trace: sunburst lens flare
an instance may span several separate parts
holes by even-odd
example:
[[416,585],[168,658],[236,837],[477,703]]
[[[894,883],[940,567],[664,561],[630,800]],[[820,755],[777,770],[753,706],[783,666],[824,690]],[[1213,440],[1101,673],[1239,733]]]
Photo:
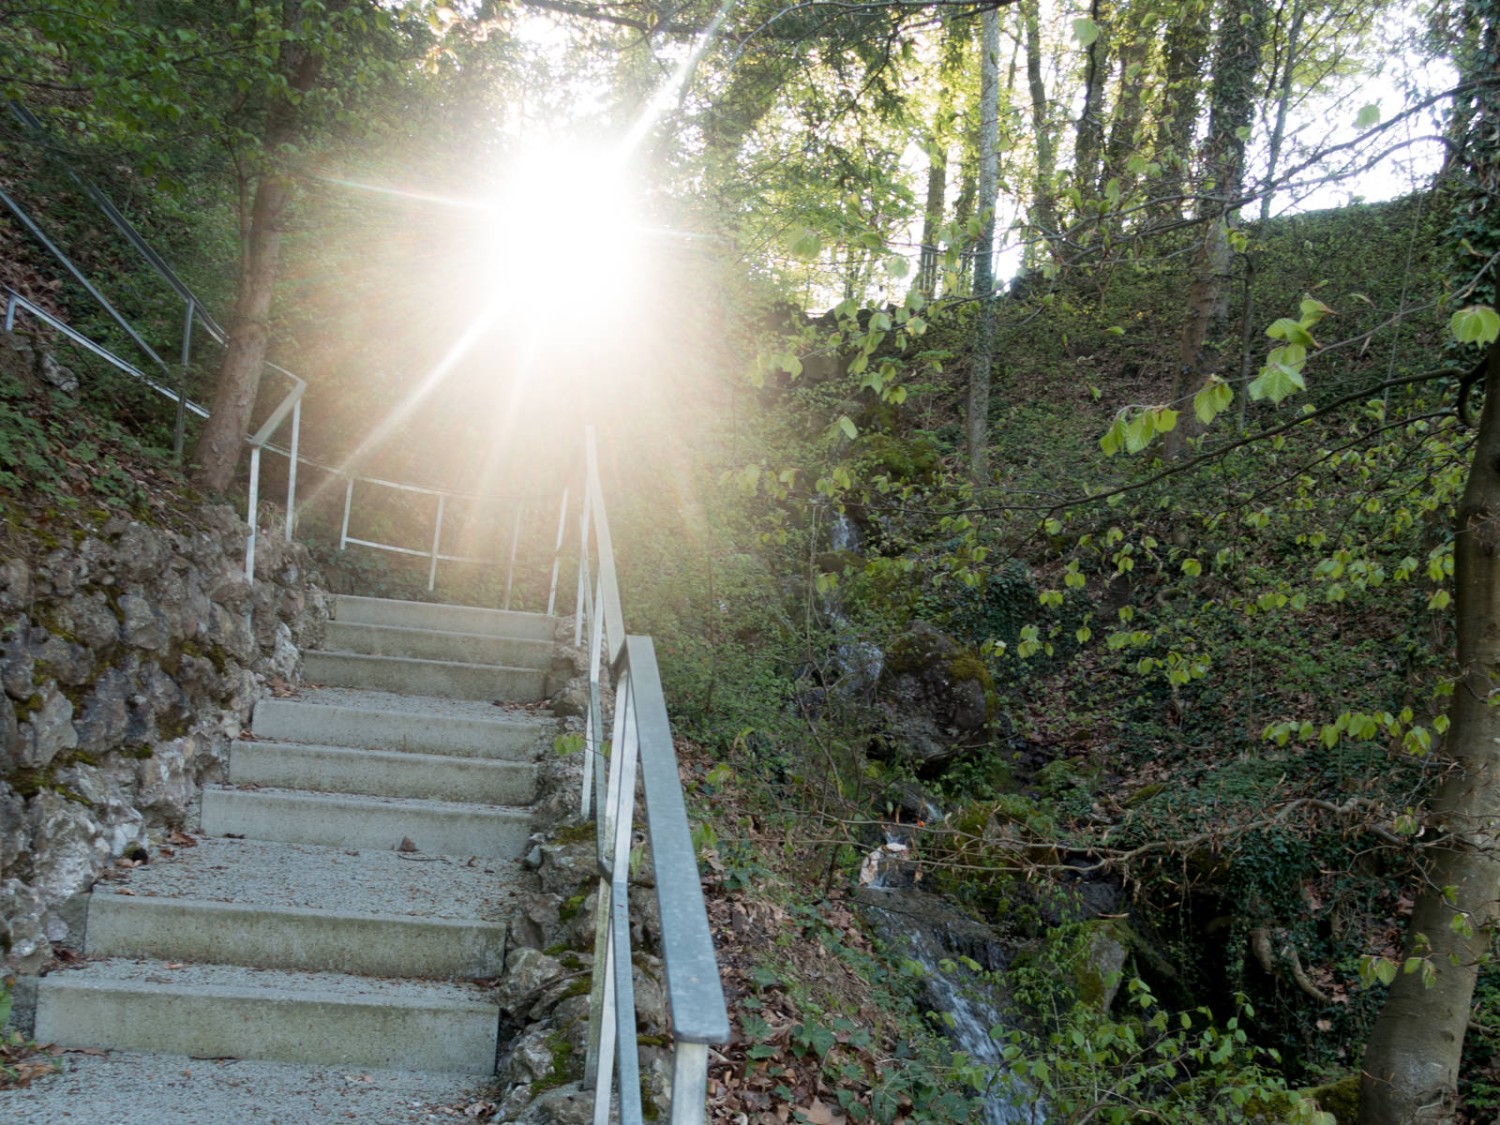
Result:
[[609,311],[620,307],[641,269],[641,228],[633,205],[634,193],[624,160],[617,153],[578,146],[553,146],[517,159],[491,212],[482,252],[481,280],[498,303],[502,319],[534,331],[568,326],[571,333],[584,323],[607,323]]

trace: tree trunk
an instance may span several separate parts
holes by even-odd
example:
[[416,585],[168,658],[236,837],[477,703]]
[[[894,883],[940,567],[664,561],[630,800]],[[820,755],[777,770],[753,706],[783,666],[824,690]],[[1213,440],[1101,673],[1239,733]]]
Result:
[[1156,127],[1152,146],[1155,158],[1162,168],[1157,195],[1159,202],[1153,210],[1159,218],[1168,221],[1182,218],[1186,211],[1183,200],[1191,143],[1198,114],[1198,98],[1202,83],[1202,68],[1207,55],[1208,33],[1205,7],[1201,0],[1185,0],[1176,17],[1169,25],[1165,38],[1164,92],[1156,114]]
[[943,222],[947,183],[947,136],[935,125],[929,138],[927,183],[922,225],[918,289],[928,300],[936,296],[941,254],[939,235]]
[[1075,149],[1074,185],[1084,199],[1093,197],[1101,178],[1100,165],[1105,129],[1105,92],[1110,66],[1109,52],[1111,33],[1111,12],[1103,0],[1092,0],[1090,16],[1099,34],[1088,47],[1084,86],[1084,103],[1076,126]]
[[[1294,0],[1280,77],[1275,121],[1268,145],[1266,180],[1262,185],[1256,239],[1263,238],[1268,227],[1293,87],[1300,35],[1306,11],[1305,0]],[[1260,250],[1252,249],[1245,256],[1245,292],[1242,325],[1242,355],[1238,411],[1239,429],[1244,430],[1247,420],[1248,388],[1253,378],[1256,335],[1254,331],[1255,303],[1253,287],[1260,256]]]
[[1500,686],[1500,344],[1490,349],[1485,376],[1485,399],[1469,477],[1457,515],[1454,550],[1458,672],[1446,742],[1451,767],[1433,801],[1429,823],[1441,844],[1430,850],[1408,932],[1407,956],[1423,958],[1432,970],[1397,975],[1363,1056],[1359,1125],[1434,1125],[1454,1121],[1460,1058],[1480,961],[1486,955],[1500,910],[1500,709],[1492,705]]
[[1151,42],[1148,34],[1139,30],[1118,45],[1119,75],[1116,109],[1107,144],[1101,180],[1105,182],[1111,178],[1119,178],[1123,195],[1128,195],[1128,187],[1135,178],[1127,170],[1128,160],[1141,143],[1137,135],[1144,117],[1141,76],[1148,59]]
[[1204,140],[1201,175],[1204,182],[1198,214],[1202,234],[1194,254],[1187,315],[1180,338],[1179,361],[1173,384],[1172,407],[1182,411],[1178,425],[1166,435],[1165,454],[1169,459],[1179,457],[1198,428],[1190,399],[1215,365],[1209,338],[1222,330],[1227,319],[1231,259],[1227,233],[1237,213],[1236,201],[1243,188],[1245,141],[1239,133],[1251,125],[1257,93],[1256,80],[1270,12],[1266,0],[1225,0],[1214,60],[1212,98],[1208,133]]
[[[1035,145],[1035,178],[1033,182],[1031,217],[1033,237],[1051,241],[1058,233],[1054,182],[1055,164],[1055,149],[1049,124],[1047,94],[1043,80],[1038,9],[1038,0],[1021,0],[1020,11],[1024,26],[1028,80]],[[1033,260],[1041,258],[1034,244],[1028,258]]]
[[977,487],[989,484],[988,421],[990,386],[993,371],[996,303],[993,261],[995,245],[995,212],[998,193],[999,15],[995,9],[987,9],[981,16],[980,146],[978,203],[982,222],[974,263],[974,290],[978,304],[968,390],[967,415],[967,439],[970,473]]
[[[1457,638],[1457,680],[1450,706],[1445,751],[1449,766],[1429,808],[1430,840],[1406,941],[1408,957],[1422,958],[1423,970],[1395,977],[1363,1057],[1359,1125],[1448,1125],[1456,1119],[1459,1068],[1480,961],[1488,955],[1500,917],[1500,711],[1494,704],[1500,694],[1500,344],[1490,347],[1484,374],[1484,401],[1467,484],[1456,514],[1454,546],[1454,610]],[[1475,86],[1456,122],[1454,135],[1467,159],[1467,205],[1455,208],[1460,216],[1488,214],[1500,190],[1500,93],[1493,81],[1500,64],[1500,3],[1487,0],[1468,9],[1481,41],[1465,58],[1460,77]],[[1465,234],[1489,253],[1500,236],[1491,217],[1482,232],[1466,226]]]
[[[263,158],[269,165],[258,175],[242,257],[227,347],[210,412],[194,450],[194,483],[208,492],[222,492],[231,485],[252,414],[270,342],[269,322],[280,252],[282,224],[291,193],[291,179],[273,166],[282,148],[297,136],[299,123],[296,105],[316,82],[324,60],[319,54],[289,43],[283,47],[282,72],[293,95],[276,100],[270,111],[262,140]],[[289,28],[296,15],[290,9],[285,18]],[[347,4],[327,4],[330,11]]]

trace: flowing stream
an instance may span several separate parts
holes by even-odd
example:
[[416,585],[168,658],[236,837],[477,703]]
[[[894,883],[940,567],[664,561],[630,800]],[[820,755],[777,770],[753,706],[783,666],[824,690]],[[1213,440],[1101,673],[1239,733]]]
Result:
[[874,881],[859,890],[857,899],[868,921],[889,945],[923,967],[924,1002],[932,1010],[944,1015],[948,1034],[955,1046],[973,1061],[993,1069],[996,1076],[983,1100],[987,1125],[1042,1125],[1045,1119],[1037,1098],[1028,1096],[1024,1084],[1009,1077],[1000,1044],[990,1036],[990,1029],[1002,1023],[996,986],[955,960],[964,956],[991,970],[1000,966],[1003,956],[993,936],[983,927],[957,913],[939,898],[919,891],[886,885],[887,877],[899,865],[888,862]]

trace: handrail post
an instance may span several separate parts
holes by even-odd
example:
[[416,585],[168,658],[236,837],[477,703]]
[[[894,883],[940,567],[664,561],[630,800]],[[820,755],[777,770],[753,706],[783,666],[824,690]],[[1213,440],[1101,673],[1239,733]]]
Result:
[[341,553],[346,550],[348,541],[348,533],[352,503],[352,497],[356,478],[350,473],[347,481],[345,502],[341,530],[339,549]]
[[294,531],[297,475],[299,452],[301,402],[300,398],[294,406],[292,414],[292,429],[288,467],[287,497],[285,519],[285,536],[288,541],[292,539]]
[[582,644],[583,616],[583,606],[586,595],[586,576],[589,554],[592,489],[585,485],[583,511],[580,520],[579,576],[575,602],[575,623],[574,646]]
[[434,591],[443,521],[446,496],[440,493],[438,499],[429,573],[428,588],[429,593]]
[[181,373],[177,398],[174,428],[174,458],[180,465],[183,461],[185,449],[185,432],[186,404],[191,356],[192,333],[196,311],[196,298],[189,296],[186,302],[183,330],[180,369]]
[[522,502],[517,500],[513,522],[507,570],[506,585],[503,609],[507,611],[510,609],[516,555],[523,507]]
[[547,615],[553,617],[556,607],[556,598],[561,558],[566,532],[566,524],[570,491],[568,487],[563,487],[550,581]]
[[247,507],[247,521],[249,528],[247,539],[245,570],[247,581],[253,585],[258,521],[258,502],[261,456],[261,445],[252,445],[249,475],[249,489]]
[[706,1044],[677,1040],[675,1044],[672,1075],[670,1117],[670,1125],[702,1125],[707,1095],[708,1048]]

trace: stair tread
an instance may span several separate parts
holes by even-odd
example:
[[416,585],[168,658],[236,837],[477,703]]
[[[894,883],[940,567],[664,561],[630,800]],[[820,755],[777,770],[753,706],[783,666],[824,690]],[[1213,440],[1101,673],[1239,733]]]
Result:
[[491,920],[501,917],[516,889],[503,881],[510,873],[504,861],[480,860],[473,864],[425,858],[408,859],[396,852],[241,839],[203,837],[197,847],[177,848],[173,857],[157,857],[144,866],[130,870],[124,880],[96,883],[94,894],[126,899],[168,899],[446,920]]
[[234,752],[253,753],[255,748],[267,748],[354,759],[385,760],[438,767],[447,766],[483,772],[507,773],[535,771],[534,754],[522,759],[487,759],[448,754],[379,747],[342,746],[316,742],[306,742],[287,739],[255,738],[243,738],[232,744]]
[[460,719],[499,726],[527,725],[536,727],[539,735],[555,729],[556,723],[548,709],[515,703],[504,703],[403,694],[386,691],[346,687],[321,686],[302,688],[295,696],[269,701],[279,704],[333,707],[362,711],[372,714],[417,714]]
[[532,637],[543,640],[552,639],[558,618],[535,612],[433,603],[339,595],[332,600],[331,619],[339,622],[361,624],[391,624],[410,625],[417,621],[419,628],[436,628],[440,631],[482,632],[498,636]]
[[376,666],[410,665],[468,670],[473,669],[496,673],[521,674],[546,678],[544,669],[521,666],[401,656],[322,649],[315,649],[304,654],[304,659],[309,656],[336,658],[349,662],[367,662]]
[[221,783],[205,786],[205,792],[213,792],[282,798],[314,805],[376,809],[433,811],[489,817],[511,815],[520,818],[530,818],[530,807],[436,800],[420,798],[321,792],[250,784],[238,785]]
[[496,1010],[496,1006],[477,985],[467,982],[365,977],[344,973],[273,969],[205,963],[167,962],[156,959],[101,958],[43,978],[41,988],[143,991],[167,990],[211,996],[260,998],[408,1007],[433,1007],[473,1011]]
[[4,1093],[5,1110],[14,1121],[38,1125],[76,1125],[80,1122],[108,1122],[112,1125],[207,1125],[220,1122],[268,1123],[288,1120],[288,1111],[302,1122],[360,1121],[385,1122],[446,1118],[475,1100],[475,1076],[428,1070],[403,1070],[240,1059],[213,1063],[187,1055],[112,1051],[101,1054],[71,1054],[65,1070]]
[[[509,649],[513,657],[521,658],[526,663],[511,666],[545,669],[549,666],[556,646],[554,641],[528,637],[512,637],[410,626],[340,621],[330,621],[322,651],[405,656],[438,659],[442,657],[421,657],[418,653],[385,650],[405,647],[470,647],[481,650]],[[498,663],[488,659],[474,663]]]

